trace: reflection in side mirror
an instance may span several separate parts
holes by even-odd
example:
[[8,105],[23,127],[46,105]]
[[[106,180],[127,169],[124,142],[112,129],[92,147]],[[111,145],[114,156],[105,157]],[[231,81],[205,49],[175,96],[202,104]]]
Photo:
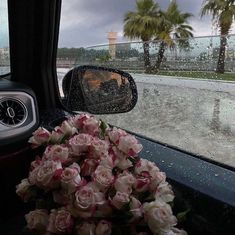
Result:
[[127,112],[134,108],[137,101],[137,91],[135,83],[131,75],[125,72],[119,70],[113,69],[94,66],[79,66],[81,67],[76,67],[68,72],[65,76],[63,80],[62,85],[64,96],[63,102],[67,108],[73,111],[84,111],[95,114],[101,114],[120,113]]

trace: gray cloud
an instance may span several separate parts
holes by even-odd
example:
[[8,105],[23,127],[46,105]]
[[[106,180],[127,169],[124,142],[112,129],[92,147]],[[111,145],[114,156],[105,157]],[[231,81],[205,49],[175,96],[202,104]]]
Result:
[[[61,28],[59,45],[62,46],[75,47],[93,45],[107,43],[107,32],[113,30],[119,33],[118,41],[120,42],[128,40],[122,37],[123,25],[123,19],[126,12],[135,9],[135,0],[92,0],[86,1],[68,0],[64,0],[62,8]],[[178,0],[179,7],[182,11],[191,13],[195,16],[190,20],[190,24],[194,27],[194,33],[196,36],[203,35],[211,35],[211,22],[210,17],[206,17],[200,20],[200,11],[203,0]],[[171,0],[159,0],[158,2],[161,8],[166,9]]]

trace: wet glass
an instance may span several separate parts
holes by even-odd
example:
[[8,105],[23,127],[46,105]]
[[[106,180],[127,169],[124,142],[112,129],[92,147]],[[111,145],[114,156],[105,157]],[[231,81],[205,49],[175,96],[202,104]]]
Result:
[[[147,74],[145,72],[143,56],[143,42],[118,44],[112,47],[112,59],[105,55],[110,55],[110,49],[109,45],[96,46],[84,49],[83,53],[74,60],[77,64],[82,65],[86,64],[103,66],[120,69],[130,73],[135,80],[138,91],[138,102],[135,108],[128,113],[111,115],[101,115],[100,117],[111,124],[151,138],[155,140],[181,149],[199,155],[230,165],[235,166],[234,151],[235,153],[235,108],[235,35],[228,35],[225,47],[225,74],[220,74],[216,73],[217,64],[219,55],[220,43],[220,36],[201,37],[190,39],[188,45],[184,48],[180,48],[175,40],[175,47],[171,48],[166,48],[161,66],[159,71],[153,71]],[[156,62],[160,41],[151,41],[149,44],[150,60],[153,66]],[[58,71],[62,71],[65,68],[59,68]]]

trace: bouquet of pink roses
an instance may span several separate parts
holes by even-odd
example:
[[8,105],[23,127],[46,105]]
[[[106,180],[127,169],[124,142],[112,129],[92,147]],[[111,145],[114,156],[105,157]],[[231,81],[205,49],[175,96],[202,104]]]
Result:
[[135,137],[120,129],[110,127],[106,124],[92,116],[84,114],[69,118],[51,132],[41,127],[35,131],[29,141],[33,147],[45,146],[43,154],[32,162],[28,178],[22,180],[20,184],[16,186],[16,192],[25,202],[36,201],[36,209],[25,215],[28,230],[38,234],[66,234],[89,235],[131,234],[180,235],[187,233],[176,228],[177,220],[173,213],[169,203],[173,201],[174,195],[170,185],[166,181],[166,175],[153,163],[145,159],[140,159],[138,155],[142,149],[142,146]]

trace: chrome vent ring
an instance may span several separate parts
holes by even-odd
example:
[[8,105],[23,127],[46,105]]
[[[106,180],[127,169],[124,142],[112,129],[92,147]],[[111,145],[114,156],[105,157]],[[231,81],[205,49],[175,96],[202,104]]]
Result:
[[27,110],[25,106],[19,99],[13,98],[4,98],[0,100],[0,123],[4,125],[9,127],[13,127],[18,126],[24,123],[27,117]]

